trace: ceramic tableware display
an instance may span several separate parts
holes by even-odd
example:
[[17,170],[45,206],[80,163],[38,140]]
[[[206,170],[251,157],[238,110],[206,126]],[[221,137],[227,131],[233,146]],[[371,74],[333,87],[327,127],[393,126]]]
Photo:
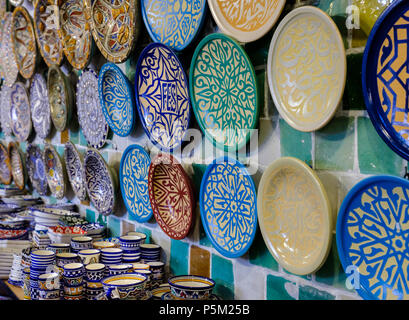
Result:
[[242,256],[250,247],[255,237],[257,226],[257,205],[256,192],[253,181],[243,164],[236,160],[228,157],[223,157],[215,160],[208,166],[203,176],[200,189],[200,199],[199,197],[201,220],[206,233],[216,250],[226,257],[235,258]]
[[331,206],[324,187],[315,172],[303,162],[295,158],[285,157],[274,161],[264,172],[259,184],[258,193],[258,212],[259,224],[262,235],[268,249],[276,261],[285,269],[294,274],[305,275],[317,271],[324,263],[331,247],[332,232],[333,228]]
[[126,274],[116,275],[105,278],[101,281],[108,299],[133,300],[138,300],[144,296],[145,296],[146,284],[147,278],[141,275],[132,273],[128,273]]
[[36,73],[33,77],[31,81],[30,91],[29,95],[31,112],[31,116],[32,124],[34,128],[36,133],[40,138],[45,139],[49,134],[51,130],[51,120],[50,107],[48,98],[48,94],[47,83],[44,77],[41,73]]
[[376,130],[380,136],[392,150],[407,160],[409,159],[409,148],[408,135],[409,123],[407,119],[408,110],[407,112],[408,104],[407,97],[409,90],[406,84],[406,78],[402,71],[409,60],[409,55],[403,48],[404,42],[407,38],[407,34],[401,34],[401,30],[405,30],[407,24],[407,15],[409,11],[409,3],[399,0],[392,3],[381,15],[375,24],[368,39],[365,50],[362,65],[362,84],[366,107],[369,115]]
[[12,33],[11,35],[13,50],[20,74],[26,79],[30,79],[34,72],[36,66],[37,56],[37,50],[34,30],[31,18],[28,12],[24,7],[19,6],[14,9],[12,17]]
[[75,145],[70,142],[65,143],[64,157],[68,178],[70,182],[72,189],[79,200],[83,201],[83,200],[87,199],[87,195],[86,182],[83,161],[83,156],[79,152],[75,146]]
[[189,125],[190,117],[190,101],[188,84],[186,76],[181,63],[175,53],[168,47],[160,43],[151,43],[142,52],[139,57],[136,69],[135,84],[135,95],[137,106],[141,121],[147,135],[153,144],[165,151],[173,150],[179,146],[182,142]]
[[106,265],[107,266],[117,264],[121,264],[122,260],[122,256],[123,252],[122,249],[118,248],[103,248],[102,250],[101,248],[100,262]]
[[182,275],[180,276],[175,276],[168,279],[168,281],[170,288],[170,293],[173,299],[180,300],[205,300],[209,298],[215,285],[215,281],[209,278],[200,276],[192,275]]
[[9,185],[11,182],[13,177],[12,175],[12,171],[10,155],[7,148],[6,148],[2,142],[0,142],[0,181],[2,184]]
[[13,133],[20,142],[23,142],[27,140],[32,130],[31,115],[30,105],[27,90],[22,82],[15,82],[11,89],[10,96],[11,105],[10,110],[10,117],[12,124],[12,129]]
[[2,30],[0,52],[1,62],[4,75],[4,82],[5,86],[10,87],[13,85],[17,78],[19,71],[17,62],[13,51],[12,36],[13,32],[12,19],[12,12],[6,12],[3,18],[4,22]]
[[75,253],[79,253],[79,251],[87,249],[92,249],[92,238],[88,236],[76,236],[78,237],[73,237],[71,240],[71,251]]
[[43,154],[46,173],[48,183],[50,190],[54,196],[58,199],[62,199],[65,195],[66,191],[66,178],[65,165],[63,161],[60,156],[52,145],[46,144]]
[[233,37],[243,43],[255,41],[264,36],[274,25],[280,16],[286,2],[285,0],[272,0],[268,1],[260,0],[246,1],[234,0],[230,1],[216,0],[209,0],[208,3],[211,13],[217,25],[223,33]]
[[121,160],[119,174],[120,185],[122,197],[128,212],[132,219],[141,223],[149,221],[153,214],[149,199],[148,184],[148,178],[149,166],[151,162],[149,154],[140,145],[129,145],[123,154]]
[[80,257],[82,262],[84,265],[85,266],[89,264],[94,264],[99,263],[100,254],[100,250],[96,249],[83,249],[78,252],[79,257]]
[[408,261],[407,252],[407,239],[406,235],[409,228],[407,217],[406,203],[408,198],[409,182],[405,179],[393,176],[384,176],[380,175],[367,178],[359,182],[352,188],[344,199],[338,213],[336,231],[336,239],[339,256],[345,272],[359,280],[354,283],[356,290],[361,297],[367,300],[407,300],[409,296],[407,270]]
[[59,26],[58,22],[59,20],[58,9],[53,0],[35,0],[34,4],[33,19],[35,34],[39,50],[47,66],[60,65],[63,58],[63,46],[58,32]]
[[115,208],[116,200],[117,176],[115,171],[109,167],[101,155],[94,149],[87,149],[84,161],[86,184],[87,191],[92,204],[97,209],[100,214],[107,215],[111,214]]
[[89,145],[94,148],[99,149],[103,147],[106,141],[109,130],[109,126],[105,119],[101,106],[98,93],[98,75],[93,69],[89,68],[82,72],[77,84],[76,98],[78,119],[82,132]]
[[[268,55],[267,72],[270,90],[276,107],[280,114],[288,124],[297,130],[306,132],[318,130],[327,124],[333,117],[343,96],[346,79],[346,55],[342,38],[337,26],[329,16],[319,8],[310,6],[304,6],[293,10],[281,21],[276,30],[271,42]],[[312,26],[306,31],[306,25]]]
[[113,63],[105,63],[99,71],[98,80],[98,88],[99,98],[103,114],[109,126],[116,135],[123,137],[130,135],[134,127],[135,121],[135,104],[133,91],[130,83],[128,79],[118,66]]
[[167,235],[173,239],[178,240],[185,238],[188,234],[191,228],[193,221],[195,203],[191,184],[190,180],[180,163],[170,154],[159,154],[153,159],[149,169],[148,182],[149,196],[154,216],[157,222],[161,228]]
[[7,136],[10,136],[12,133],[12,125],[10,117],[11,99],[11,87],[10,87],[6,85],[2,85],[0,90],[0,97],[2,102],[0,105],[0,116],[1,128],[2,132]]
[[192,1],[181,1],[141,0],[141,7],[142,15],[147,31],[154,42],[159,42],[164,44],[175,50],[180,51],[186,48],[195,39],[203,25],[205,18],[207,6],[206,0]]
[[48,190],[48,185],[43,158],[43,153],[41,149],[37,146],[29,144],[26,151],[26,166],[28,175],[31,183],[36,190],[40,195],[46,195]]
[[92,4],[90,12],[91,28],[95,42],[103,56],[110,62],[119,63],[124,62],[129,56],[134,47],[141,28],[140,24],[139,9],[139,1],[135,0],[126,0],[119,2],[109,2],[102,0],[95,0]]
[[254,68],[245,51],[237,41],[223,34],[215,33],[205,37],[196,48],[190,66],[189,83],[193,109],[199,126],[208,139],[219,148],[227,150],[239,150],[248,142],[258,122],[259,108],[259,101],[256,77]]

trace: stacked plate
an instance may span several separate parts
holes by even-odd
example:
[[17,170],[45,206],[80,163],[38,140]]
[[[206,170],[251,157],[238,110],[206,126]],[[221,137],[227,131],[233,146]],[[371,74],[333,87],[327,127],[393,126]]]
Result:
[[[103,248],[105,249],[101,249],[100,261],[101,263],[106,265],[107,266],[117,264],[121,264],[122,260],[123,251],[119,248]],[[108,268],[105,269],[108,270]]]
[[43,274],[52,272],[53,268],[52,268],[55,262],[55,252],[48,250],[36,250],[31,253],[30,277],[30,291],[32,300],[39,300],[39,293],[38,280],[40,275]]
[[106,236],[106,228],[104,225],[97,223],[88,223],[90,224],[82,225],[81,226],[81,230],[82,228],[86,232],[89,237],[93,238],[93,241],[98,241],[104,239]]
[[52,208],[42,208],[30,207],[31,213],[35,220],[36,224],[36,225],[40,225],[44,227],[49,227],[58,226],[59,224],[59,219],[63,217],[70,216],[77,216],[81,215],[77,212],[67,210]]
[[48,231],[46,230],[37,230],[33,231],[33,241],[37,248],[38,247],[40,249],[46,249],[51,242],[51,240],[48,235]]
[[5,203],[0,203],[0,212],[1,214],[8,213],[12,213],[17,212],[21,210],[21,206],[15,204]]
[[8,214],[1,214],[0,217],[0,230],[8,230],[12,229],[17,230],[22,230],[27,228],[28,224],[27,220],[24,219],[18,216],[17,217],[15,213],[12,213]]
[[34,197],[30,195],[12,195],[14,196],[2,197],[2,199],[3,203],[16,205],[22,207],[28,207],[44,203],[42,199],[38,197]]
[[72,238],[80,236],[84,236],[88,233],[80,227],[79,227],[54,226],[56,227],[49,227],[48,229],[48,233],[47,233],[51,241],[51,243],[70,243]]
[[25,240],[0,240],[0,279],[8,279],[13,265],[14,254],[20,254],[23,249],[30,247],[30,242]]
[[22,259],[22,255],[20,254],[14,254],[13,257],[13,261],[9,276],[8,282],[12,285],[22,287],[23,282],[22,281],[22,263],[21,265]]
[[160,261],[161,249],[160,245],[154,244],[142,244],[140,245],[141,257],[141,262],[144,263]]
[[28,238],[28,230],[26,229],[3,229],[1,230],[0,231],[0,240],[24,240]]
[[72,203],[58,203],[54,204],[46,204],[36,205],[35,208],[39,210],[41,210],[45,208],[47,209],[51,208],[52,209],[56,209],[72,211],[77,212],[78,210],[77,205]]
[[26,191],[24,190],[20,190],[20,189],[16,187],[4,186],[0,186],[0,197],[9,197],[18,195],[22,195],[25,194]]

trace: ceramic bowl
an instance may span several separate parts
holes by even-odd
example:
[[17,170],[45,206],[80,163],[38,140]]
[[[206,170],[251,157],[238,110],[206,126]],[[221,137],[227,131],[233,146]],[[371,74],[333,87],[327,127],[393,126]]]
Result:
[[73,286],[69,286],[65,285],[64,288],[64,294],[66,295],[75,296],[80,295],[82,294],[84,290],[84,286],[83,285]]
[[155,218],[162,230],[170,237],[176,240],[184,239],[188,234],[192,225],[195,204],[190,180],[180,163],[170,154],[160,154],[153,159],[149,170],[148,181],[149,197]]
[[108,299],[134,300],[137,300],[145,295],[146,285],[147,278],[141,275],[130,273],[112,276],[106,278],[101,281]]
[[32,124],[36,133],[40,138],[45,139],[50,134],[51,128],[51,117],[49,101],[48,94],[47,82],[42,73],[36,73],[33,77],[31,82],[29,96],[30,100],[31,116]]
[[78,263],[81,261],[77,253],[57,253],[56,256],[56,265],[61,268],[66,264],[74,263]]
[[84,273],[84,265],[81,263],[71,263],[63,266],[63,274],[64,278],[77,278],[81,276],[82,277]]
[[32,129],[30,104],[27,90],[22,82],[17,82],[12,86],[10,95],[11,103],[10,114],[10,118],[12,122],[12,129],[13,133],[20,142],[26,141],[29,137]]
[[55,290],[60,289],[60,276],[58,273],[52,272],[54,273],[46,273],[38,276],[38,283],[39,289],[44,290]]
[[39,261],[44,260],[54,259],[55,257],[55,252],[54,252],[50,250],[36,250],[31,252],[31,257],[32,261],[37,260]]
[[68,141],[65,145],[64,158],[65,161],[67,174],[72,188],[79,200],[83,201],[87,199],[87,194],[85,178],[83,160],[83,156],[78,151],[74,144]]
[[200,276],[190,275],[184,275],[180,276],[175,276],[168,279],[171,294],[174,299],[181,300],[206,300],[210,296],[215,285],[215,281],[209,278],[204,277]]
[[[10,159],[11,171],[12,176],[14,183],[18,189],[22,190],[25,188],[26,176],[26,172],[24,160],[23,155],[19,147],[14,142],[10,142],[8,146],[8,154]],[[2,152],[0,149],[0,154]],[[4,182],[1,183],[5,184]],[[1,145],[0,148],[1,150]],[[1,159],[0,162],[1,164]]]
[[82,262],[84,265],[93,264],[99,263],[100,254],[100,250],[96,249],[86,249],[78,251],[78,254],[82,261]]
[[108,241],[95,241],[94,243],[93,241],[93,247],[96,249],[113,248],[116,247],[116,244],[113,243]]
[[93,263],[85,266],[85,279],[88,281],[100,281],[103,279],[105,270],[105,265],[101,263]]
[[64,198],[66,191],[66,178],[65,165],[64,161],[60,156],[52,145],[46,143],[43,154],[46,173],[47,178],[49,187],[53,195],[58,199]]
[[112,213],[115,207],[116,203],[117,175],[113,169],[109,167],[97,150],[93,149],[88,149],[86,153],[84,161],[86,184],[87,191],[92,204],[98,211],[101,215],[108,215]]
[[66,243],[52,243],[48,245],[47,250],[49,250],[53,251],[57,254],[62,253],[69,253],[70,251],[70,244]]
[[84,298],[84,295],[83,294],[75,295],[70,295],[64,294],[64,300],[72,300],[76,301],[85,299]]
[[2,20],[3,23],[2,28],[2,33],[1,42],[0,49],[1,47],[0,53],[3,62],[1,64],[3,73],[4,83],[7,87],[11,87],[17,79],[19,71],[17,62],[13,51],[12,40],[11,42],[13,32],[12,19],[12,12],[5,12]]
[[148,264],[138,263],[132,263],[132,268],[135,270],[150,270],[150,266]]
[[123,274],[128,273],[132,270],[132,265],[130,264],[120,264],[116,265],[112,265],[108,267],[109,273],[110,276]]
[[132,236],[126,235],[120,237],[120,245],[122,250],[138,250],[140,247],[140,243],[142,239],[138,236]]
[[0,181],[2,184],[9,185],[11,182],[13,177],[12,175],[12,171],[10,155],[8,150],[4,145],[4,144],[0,142]]
[[145,243],[147,236],[147,235],[141,232],[130,231],[125,235],[138,236],[141,238],[141,242],[140,242],[141,244]]
[[42,289],[38,290],[38,300],[60,300],[60,291],[59,289],[49,290],[40,290]]
[[152,296],[154,300],[162,300],[162,296],[165,294],[170,293],[170,286],[167,284],[163,286],[160,286],[151,290]]
[[71,240],[71,247],[73,251],[78,251],[88,249],[92,249],[92,243],[93,239],[91,237],[87,236],[76,236],[78,237],[73,237]]

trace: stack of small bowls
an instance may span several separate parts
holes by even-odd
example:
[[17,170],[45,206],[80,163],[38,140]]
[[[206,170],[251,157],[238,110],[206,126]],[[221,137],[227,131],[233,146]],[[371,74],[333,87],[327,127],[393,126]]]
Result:
[[96,241],[92,243],[94,249],[98,249],[100,250],[106,248],[113,248],[118,247],[115,243],[107,241]]
[[161,253],[161,248],[159,245],[155,244],[142,244],[140,245],[141,257],[141,261],[142,263],[146,263],[156,261],[160,261]]
[[79,258],[78,254],[69,252],[64,252],[56,254],[56,265],[58,269],[60,277],[60,296],[62,297],[64,296],[64,292],[63,269],[64,265],[72,263],[80,263],[81,259]]
[[40,275],[38,279],[39,295],[39,300],[60,300],[60,280],[59,273],[53,272],[51,273],[47,273]]
[[80,236],[76,237],[73,237],[71,240],[71,251],[75,253],[77,253],[82,250],[88,249],[92,249],[93,247],[92,243],[93,239],[91,237],[87,236]]
[[31,268],[27,267],[23,269],[23,288],[24,300],[29,300],[31,299],[30,294],[30,269]]
[[104,290],[101,281],[105,275],[105,265],[100,263],[92,263],[94,264],[89,264],[85,266],[85,281],[86,285],[85,290],[85,298],[88,300],[95,300],[100,294],[104,292]]
[[21,263],[22,259],[22,255],[20,254],[13,254],[13,261],[11,269],[9,275],[8,282],[13,285],[16,286],[22,287],[23,285],[22,276],[23,278],[22,271],[22,265]]
[[100,262],[108,266],[110,265],[121,264],[122,260],[123,251],[119,248],[103,248],[105,249],[101,249]]
[[108,299],[135,300],[139,300],[145,298],[147,294],[146,285],[146,277],[138,274],[132,273],[125,274],[117,275],[105,278],[101,281],[105,292]]
[[84,265],[81,263],[71,263],[63,265],[63,269],[64,297],[65,300],[81,300],[85,297],[83,295],[84,287],[83,283],[84,275]]
[[119,239],[120,243],[120,247],[123,251],[122,261],[125,263],[130,263],[139,262],[141,257],[141,254],[140,247],[142,239],[140,236],[132,235],[124,235],[126,236],[121,236]]
[[86,249],[78,252],[79,257],[80,257],[82,263],[85,265],[96,263],[99,263],[100,257],[100,250],[98,249]]
[[54,270],[55,256],[55,252],[48,250],[36,250],[31,253],[30,277],[30,292],[31,300],[38,300],[39,296],[38,288],[38,279],[41,274],[48,273]]
[[132,264],[115,264],[117,265],[112,265],[108,266],[109,272],[109,276],[124,274],[129,273],[133,271]]
[[146,234],[139,232],[133,231],[131,231],[127,233],[127,235],[132,236],[139,236],[141,239],[140,245],[141,244],[145,243],[147,237]]
[[175,276],[168,279],[168,281],[170,288],[170,295],[171,299],[178,300],[207,300],[211,297],[212,291],[215,285],[215,281],[209,278],[201,276],[191,275],[184,275],[180,276]]
[[155,261],[153,262],[148,262],[147,265],[149,265],[149,269],[152,273],[151,282],[151,287],[153,288],[157,287],[162,284],[163,281],[165,277],[165,267],[164,269],[165,264],[161,261]]
[[62,253],[69,253],[71,250],[70,244],[66,243],[51,243],[53,244],[49,244],[49,247],[48,245],[47,250],[49,250],[53,251],[57,254]]

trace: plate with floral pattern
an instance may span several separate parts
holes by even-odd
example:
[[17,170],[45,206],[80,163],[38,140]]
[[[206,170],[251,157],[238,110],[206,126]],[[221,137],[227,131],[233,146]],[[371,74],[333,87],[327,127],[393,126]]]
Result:
[[38,136],[43,139],[47,138],[51,130],[51,118],[49,102],[48,95],[47,83],[44,77],[41,73],[36,73],[33,77],[31,82],[30,91],[30,96],[31,118],[33,126]]
[[17,62],[13,51],[12,36],[13,32],[12,23],[12,13],[6,12],[4,16],[4,21],[2,33],[0,51],[1,63],[3,68],[4,78],[4,84],[9,87],[11,87],[17,79],[19,71]]
[[78,199],[82,201],[86,200],[87,196],[86,184],[84,168],[83,161],[83,156],[79,152],[73,143],[67,142],[65,145],[64,158],[66,166],[66,171],[72,188]]
[[12,125],[10,117],[11,99],[11,87],[6,86],[8,85],[2,85],[1,88],[0,95],[1,99],[0,110],[0,115],[1,129],[3,133],[7,136],[10,136],[12,133]]
[[12,124],[12,130],[17,139],[22,142],[27,140],[32,130],[31,115],[30,105],[27,91],[23,83],[17,82],[12,86],[10,96],[11,104],[10,113],[10,117]]
[[3,184],[8,185],[11,183],[12,179],[12,172],[10,159],[9,155],[8,150],[4,145],[4,144],[0,142],[0,182]]
[[26,152],[26,162],[25,160],[28,175],[31,183],[34,188],[39,194],[39,195],[43,196],[47,195],[48,189],[48,184],[43,157],[43,153],[41,149],[37,146],[32,144],[28,144]]
[[46,143],[43,153],[45,168],[46,175],[50,191],[58,200],[64,198],[66,190],[65,165],[62,160],[60,156],[52,145]]

